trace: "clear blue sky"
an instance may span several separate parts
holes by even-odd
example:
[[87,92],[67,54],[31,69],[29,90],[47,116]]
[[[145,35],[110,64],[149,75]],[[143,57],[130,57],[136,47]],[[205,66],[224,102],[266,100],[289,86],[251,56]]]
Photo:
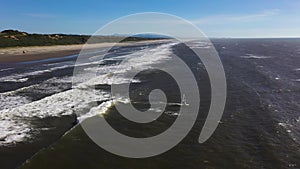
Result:
[[107,23],[122,16],[139,12],[161,12],[168,13],[182,17],[190,21],[199,27],[207,35],[213,37],[300,37],[300,0],[202,0],[188,0],[184,1],[168,0],[133,0],[129,1],[121,0],[105,0],[107,1],[95,0],[87,1],[81,0],[66,1],[60,0],[43,1],[31,0],[10,0],[1,3],[0,10],[0,30],[7,29],[18,29],[23,31],[39,33],[60,33],[83,34],[92,34],[102,26]]

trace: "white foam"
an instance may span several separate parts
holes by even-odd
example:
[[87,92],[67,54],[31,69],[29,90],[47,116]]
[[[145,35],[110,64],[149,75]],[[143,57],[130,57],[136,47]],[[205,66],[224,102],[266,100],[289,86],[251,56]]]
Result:
[[241,56],[241,58],[252,59],[264,59],[271,58],[271,56],[264,56],[249,54],[245,54],[247,55]]
[[21,96],[20,93],[22,93],[35,90],[43,90],[47,91],[51,90],[53,92],[60,92],[61,90],[60,86],[48,85],[49,82],[50,84],[57,83],[71,83],[72,81],[72,77],[68,77],[58,78],[54,77],[54,78],[49,79],[39,84],[32,85],[20,88],[16,90],[12,91],[4,92],[5,93],[0,93],[0,110],[7,109],[11,109],[15,107],[18,107],[31,102],[31,100],[25,96]]
[[30,135],[28,134],[30,131],[30,129],[28,125],[24,123],[11,120],[3,120],[3,118],[0,122],[0,145],[10,144],[20,142],[30,137]]
[[191,46],[191,48],[196,48],[207,49],[212,47],[211,44],[212,43],[206,42],[194,42],[188,46]]
[[[46,97],[40,100],[9,109],[5,109],[0,111],[0,119],[1,139],[5,138],[4,141],[0,141],[0,143],[6,144],[10,141],[12,143],[21,141],[31,135],[30,131],[33,130],[29,125],[24,123],[22,119],[26,118],[26,119],[34,117],[45,118],[43,117],[70,115],[68,114],[78,113],[82,111],[89,106],[88,104],[92,102],[101,100],[106,99],[109,97],[107,94],[101,93],[96,93],[92,91],[76,89],[72,89],[67,91],[52,95],[53,96]],[[77,115],[80,116],[80,114]]]
[[[138,83],[139,81],[135,79],[129,79],[124,76],[125,73],[133,70],[138,71],[144,70],[150,68],[152,64],[162,62],[166,60],[170,59],[171,50],[170,49],[171,46],[177,44],[175,43],[170,44],[162,45],[156,48],[152,49],[147,48],[137,52],[127,55],[125,60],[119,64],[114,65],[100,66],[91,66],[85,69],[85,70],[90,72],[84,72],[84,74],[78,74],[72,78],[76,83],[80,82],[86,82],[78,85],[81,86],[85,86],[85,87],[97,84],[107,84],[112,85],[110,84],[133,83]],[[96,72],[97,72],[97,78],[93,78]],[[126,56],[121,56],[124,57]]]
[[[72,89],[49,96],[37,101],[28,103],[29,101],[22,97],[14,94],[16,94],[18,90],[22,90],[27,89],[35,85],[25,88],[19,89],[16,91],[3,93],[0,96],[3,100],[3,104],[10,102],[12,105],[1,106],[3,110],[0,110],[0,139],[1,137],[0,144],[8,144],[22,141],[31,136],[31,131],[36,130],[34,127],[29,124],[28,120],[25,121],[21,119],[29,119],[35,117],[43,118],[51,116],[55,116],[59,117],[64,115],[77,114],[79,122],[80,121],[92,116],[105,113],[114,103],[116,101],[122,101],[122,99],[115,99],[111,98],[110,93],[102,91],[95,91],[91,86],[98,84],[109,84],[134,83],[138,83],[138,80],[129,79],[123,74],[133,69],[144,70],[142,69],[150,68],[152,64],[160,62],[169,59],[169,54],[171,53],[170,48],[173,44],[168,44],[166,45],[162,45],[156,48],[152,49],[147,48],[132,54],[127,55],[128,59],[120,65],[94,66],[97,71],[103,73],[98,76],[94,77],[94,73],[91,68],[87,71],[83,71],[81,76],[73,78],[73,82],[79,82]],[[42,73],[64,68],[71,65],[66,65],[46,70],[42,70],[23,74],[18,77]],[[94,103],[96,101],[104,101],[103,103],[96,107],[90,109],[90,110],[87,114],[85,110],[91,107],[90,103]],[[57,82],[60,80],[69,82],[71,78],[66,78],[62,79],[51,79]],[[99,61],[95,62],[89,63],[81,63],[88,65],[99,63]]]
[[288,123],[278,123],[278,125],[284,128],[287,133],[292,134],[291,131],[292,133],[291,128],[294,126]]
[[[59,66],[62,63],[58,64],[53,63],[55,64],[45,64],[43,65],[47,67],[45,68],[42,67],[40,68],[44,70],[38,70],[29,72],[13,74],[8,76],[2,77],[1,76],[0,81],[5,82],[9,81],[14,82],[23,82],[28,80],[27,76],[41,75],[42,74],[52,72],[54,71],[63,69],[68,68],[74,67],[74,64],[70,63],[65,65]],[[82,66],[92,64],[96,64],[100,62],[101,61],[94,61],[96,62],[87,63],[83,63],[77,66]],[[49,68],[50,65],[56,67],[53,67]]]
[[42,118],[52,116],[71,115],[69,114],[75,113],[87,107],[88,103],[105,99],[104,97],[104,93],[94,93],[96,91],[75,89],[72,89],[67,91],[55,94],[44,98],[40,100],[36,101],[17,107],[10,109],[5,109],[0,111],[0,117],[12,117],[10,118],[17,117],[38,117]]
[[[107,60],[113,59],[130,58],[136,56],[139,58],[144,58],[148,60],[144,60],[143,59],[144,63],[140,61],[136,60],[138,62],[142,65],[146,65],[156,61],[159,60],[163,59],[162,56],[164,57],[167,56],[167,53],[164,53],[170,50],[168,49],[170,46],[176,44],[174,43],[170,44],[162,45],[154,49],[150,49],[146,48],[140,51],[128,55],[124,55],[112,58],[108,58]],[[55,64],[44,64],[47,68],[43,70],[39,70],[30,72],[14,74],[0,78],[0,82],[9,82],[7,81],[14,82],[24,82],[28,80],[27,76],[40,75],[44,73],[48,73],[57,70],[73,67],[74,65],[75,64],[70,64],[59,66],[57,66],[61,64],[53,63]],[[95,65],[99,64],[103,62],[103,60],[97,60],[99,61],[94,61],[90,62],[77,64],[76,66],[80,66]],[[125,64],[123,67],[119,66],[114,66],[120,69],[126,69]],[[156,53],[155,57],[148,54],[154,53],[152,52]],[[94,69],[92,68],[86,68],[86,70],[90,71]],[[48,66],[56,66],[54,67],[48,68]],[[8,68],[8,69],[5,70],[14,69],[12,68]],[[106,71],[111,71],[110,69]],[[143,54],[145,54],[146,53],[145,57]],[[162,54],[164,55],[159,55]],[[92,59],[93,61],[93,56]]]
[[170,116],[179,116],[179,113],[178,112],[166,111],[165,110],[165,114],[169,115]]
[[12,82],[24,82],[28,80],[27,76],[39,75],[45,73],[51,72],[53,71],[67,68],[75,66],[73,64],[69,64],[67,65],[60,66],[44,69],[45,70],[40,70],[29,72],[13,74],[8,76],[2,77],[1,76],[0,81],[5,82],[11,81]]
[[5,69],[0,69],[0,72],[6,71],[14,69],[15,68],[3,68]]
[[89,112],[79,117],[78,118],[79,122],[81,122],[86,119],[97,115],[101,115],[100,116],[106,113],[108,109],[112,106],[114,102],[111,100],[109,101],[107,101],[100,104],[99,106],[91,108]]
[[13,93],[0,93],[0,110],[9,109],[20,106],[26,104],[30,102],[31,101],[26,98],[27,97],[16,95],[11,94]]
[[293,126],[292,125],[287,123],[283,123],[282,122],[278,123],[278,125],[284,127],[284,128],[289,127]]
[[18,78],[20,79],[16,78],[10,79],[5,79],[5,77],[3,81],[6,82],[24,82],[28,80],[28,78]]

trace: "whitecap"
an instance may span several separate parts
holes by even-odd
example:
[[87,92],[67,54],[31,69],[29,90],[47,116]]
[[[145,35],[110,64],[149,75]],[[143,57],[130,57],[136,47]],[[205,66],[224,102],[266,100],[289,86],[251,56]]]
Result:
[[249,54],[245,54],[247,55],[241,56],[241,58],[252,59],[264,59],[271,58],[271,56],[265,56],[259,55]]
[[15,69],[13,68],[3,68],[5,69],[0,69],[0,72],[11,70]]
[[5,79],[2,81],[7,82],[24,82],[28,81],[29,78],[17,78],[15,79]]
[[78,121],[81,122],[86,119],[92,117],[97,116],[95,115],[100,115],[100,116],[106,113],[109,109],[111,107],[115,104],[114,103],[111,99],[110,101],[107,101],[100,104],[99,106],[91,108],[89,112],[78,117]]

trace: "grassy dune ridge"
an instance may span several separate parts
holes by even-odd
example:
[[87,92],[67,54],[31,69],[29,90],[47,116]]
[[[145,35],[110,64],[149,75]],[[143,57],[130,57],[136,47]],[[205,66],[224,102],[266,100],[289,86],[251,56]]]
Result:
[[[61,45],[82,44],[86,43],[87,41],[90,37],[89,35],[81,35],[59,34],[31,34],[26,32],[22,32],[17,30],[5,30],[1,32],[0,33],[0,48],[9,47],[14,47],[35,46],[44,46]],[[122,40],[121,42],[133,41],[152,40],[157,39],[161,39],[163,38],[147,37],[126,37],[124,40],[124,37],[120,36],[97,36],[93,37],[93,42],[97,43],[106,42],[118,42]]]

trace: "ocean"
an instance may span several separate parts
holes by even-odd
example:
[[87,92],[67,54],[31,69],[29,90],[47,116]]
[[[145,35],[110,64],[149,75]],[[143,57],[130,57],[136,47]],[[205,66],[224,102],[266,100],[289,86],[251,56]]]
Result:
[[[78,55],[34,61],[0,64],[0,163],[2,169],[21,168],[65,168],[111,168],[115,169],[134,168],[171,168],[175,169],[192,168],[240,169],[245,168],[253,169],[270,168],[300,168],[300,162],[300,65],[300,39],[211,39],[213,46],[207,43],[193,42],[192,48],[205,49],[215,47],[223,64],[227,82],[227,96],[225,108],[222,118],[214,134],[205,142],[200,145],[198,138],[207,116],[209,110],[211,98],[211,86],[208,74],[204,65],[186,45],[175,41],[154,43],[146,43],[127,46],[114,47],[107,53],[102,49],[93,53],[89,57],[89,62],[81,62],[76,66],[81,73],[77,76],[73,76],[74,65]],[[120,104],[127,104],[131,101],[136,109],[143,111],[149,110],[149,94],[154,89],[160,89],[165,92],[168,103],[181,103],[182,100],[178,85],[170,75],[152,67],[169,68],[177,68],[171,64],[171,54],[175,54],[188,65],[195,77],[199,91],[192,91],[200,94],[200,107],[196,121],[188,135],[175,147],[159,155],[146,158],[129,158],[116,155],[109,152],[100,147],[91,140],[80,124],[84,120],[100,114],[116,131],[129,136],[140,138],[157,135],[170,128],[179,116],[180,104],[176,105],[172,104],[166,106],[165,110],[150,110],[155,112],[163,111],[162,115],[153,122],[140,124],[128,120],[120,114],[113,103],[114,98],[111,92],[111,84],[130,84],[130,98],[121,97],[116,101]],[[133,79],[127,78],[125,73],[133,69],[142,71]],[[92,79],[95,72],[99,73],[97,79]],[[105,59],[98,60],[101,55]]]

